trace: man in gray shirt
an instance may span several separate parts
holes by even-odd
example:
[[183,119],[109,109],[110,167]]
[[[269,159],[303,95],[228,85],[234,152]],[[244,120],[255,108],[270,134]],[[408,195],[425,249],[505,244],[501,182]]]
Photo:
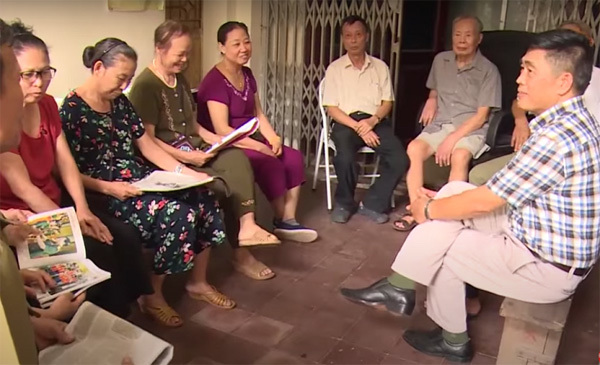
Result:
[[[453,21],[452,50],[439,53],[434,59],[427,83],[430,92],[419,121],[424,125],[423,132],[408,145],[407,152],[410,159],[410,167],[407,174],[407,184],[410,201],[413,202],[423,185],[423,162],[434,154],[436,163],[441,166],[451,166],[449,181],[467,181],[470,160],[477,157],[486,150],[485,141],[488,119],[492,111],[501,107],[501,80],[497,67],[479,52],[478,47],[482,39],[482,23],[478,18],[470,16],[459,16]],[[401,231],[410,231],[415,225],[414,219],[408,214],[394,222],[394,228]]]

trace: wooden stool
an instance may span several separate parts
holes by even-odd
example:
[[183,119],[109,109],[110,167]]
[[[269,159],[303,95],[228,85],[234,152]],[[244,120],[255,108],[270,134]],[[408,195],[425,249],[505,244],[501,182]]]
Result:
[[549,365],[554,364],[558,350],[562,334],[572,302],[571,298],[561,302],[550,304],[536,304],[524,302],[509,298],[505,298],[500,309],[500,315],[504,317],[505,321],[497,360],[497,364],[521,364],[525,365],[540,364]]

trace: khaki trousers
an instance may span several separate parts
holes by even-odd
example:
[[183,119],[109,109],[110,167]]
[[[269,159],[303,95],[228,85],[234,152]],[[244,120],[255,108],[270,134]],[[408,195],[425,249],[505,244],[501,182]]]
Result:
[[477,165],[469,172],[469,182],[477,186],[480,186],[484,184],[495,174],[510,162],[510,161],[517,153],[513,153],[503,156],[499,157]]
[[[427,287],[427,315],[442,328],[453,333],[466,332],[465,283],[489,292],[523,301],[537,303],[551,303],[561,301],[572,295],[582,278],[568,273],[538,259],[526,248],[524,244],[511,235],[506,215],[503,210],[480,217],[464,221],[448,221],[434,220],[419,225],[411,232],[397,256],[392,266],[392,270]],[[436,198],[454,195],[476,187],[468,182],[450,182],[440,190]]]

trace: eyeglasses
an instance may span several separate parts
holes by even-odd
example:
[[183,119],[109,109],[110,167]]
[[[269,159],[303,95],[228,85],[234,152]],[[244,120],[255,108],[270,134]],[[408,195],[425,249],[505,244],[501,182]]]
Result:
[[55,75],[57,71],[54,67],[48,67],[39,71],[35,70],[21,71],[20,74],[21,79],[28,82],[33,82],[39,77],[44,81],[51,80]]

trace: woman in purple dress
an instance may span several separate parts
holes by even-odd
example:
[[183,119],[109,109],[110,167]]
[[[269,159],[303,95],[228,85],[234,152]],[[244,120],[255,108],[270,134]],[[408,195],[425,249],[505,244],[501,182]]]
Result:
[[256,81],[250,69],[244,66],[251,58],[252,48],[247,26],[239,22],[227,22],[220,27],[217,35],[220,51],[223,56],[222,60],[209,71],[199,86],[198,95],[198,122],[208,129],[220,135],[226,135],[253,117],[257,117],[260,123],[257,135],[239,141],[236,146],[244,150],[251,163],[256,181],[267,198],[271,203],[275,212],[274,233],[281,239],[287,239],[302,242],[311,242],[317,239],[318,235],[316,231],[300,225],[296,220],[296,213],[300,192],[300,186],[305,180],[302,156],[299,151],[282,145],[281,139],[276,133],[261,108]]

